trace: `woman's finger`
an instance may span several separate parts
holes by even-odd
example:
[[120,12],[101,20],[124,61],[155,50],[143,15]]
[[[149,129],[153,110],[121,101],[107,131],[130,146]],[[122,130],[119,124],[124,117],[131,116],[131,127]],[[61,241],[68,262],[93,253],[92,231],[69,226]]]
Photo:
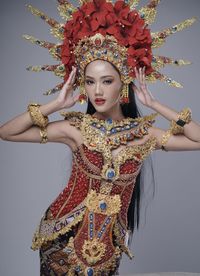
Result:
[[139,73],[136,67],[134,67],[135,75],[137,80],[139,80]]
[[142,81],[144,85],[145,83],[145,65],[142,69]]
[[140,92],[137,86],[133,83],[132,82],[132,86],[135,93],[135,90],[138,94]]

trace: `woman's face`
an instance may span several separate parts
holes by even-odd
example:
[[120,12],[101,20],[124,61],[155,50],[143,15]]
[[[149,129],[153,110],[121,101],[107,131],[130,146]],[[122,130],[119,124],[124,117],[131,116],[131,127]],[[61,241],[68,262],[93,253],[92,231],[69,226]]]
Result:
[[120,102],[119,102],[122,85],[119,74],[115,69],[109,62],[100,60],[96,60],[87,65],[85,72],[85,89],[90,100],[97,112],[107,112],[116,110],[120,107]]

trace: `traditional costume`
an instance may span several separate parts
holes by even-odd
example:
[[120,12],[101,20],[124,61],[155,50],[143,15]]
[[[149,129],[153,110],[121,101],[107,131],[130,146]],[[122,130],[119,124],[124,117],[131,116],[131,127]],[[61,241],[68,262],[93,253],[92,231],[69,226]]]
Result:
[[[157,113],[139,118],[126,118],[120,121],[114,121],[110,118],[103,120],[98,119],[92,115],[76,112],[68,112],[63,114],[68,121],[81,132],[84,141],[73,153],[72,173],[66,187],[49,207],[42,218],[33,238],[32,249],[40,249],[41,265],[41,275],[116,275],[122,253],[123,251],[132,259],[132,255],[127,246],[128,234],[127,214],[137,176],[140,171],[143,162],[156,147],[156,138],[151,136],[144,143],[129,145],[128,142],[138,139],[145,138],[156,117]],[[164,44],[166,37],[189,26],[194,22],[195,18],[186,20],[170,28],[154,33],[150,32],[148,25],[154,22],[156,14],[156,7],[160,0],[151,0],[149,4],[137,11],[138,0],[112,2],[103,0],[81,1],[80,7],[76,7],[64,0],[58,0],[58,9],[61,15],[67,22],[63,25],[28,4],[28,9],[35,15],[47,22],[51,27],[51,33],[63,42],[55,44],[40,40],[28,35],[23,36],[28,40],[40,46],[47,48],[52,56],[62,62],[56,65],[30,66],[27,70],[38,71],[52,71],[66,81],[73,66],[77,67],[76,87],[80,87],[80,102],[87,100],[87,96],[84,90],[84,69],[91,62],[99,59],[111,62],[119,72],[123,85],[120,102],[125,105],[128,101],[128,86],[135,78],[134,67],[145,67],[146,81],[162,80],[175,87],[182,87],[179,83],[160,73],[159,69],[167,64],[178,65],[184,65],[190,62],[182,60],[174,60],[168,57],[153,55],[152,48],[158,48]],[[47,134],[44,130],[49,121],[36,111],[38,106],[33,104],[29,106],[29,111],[35,124],[41,126],[42,141],[47,143]],[[63,87],[63,82],[45,93],[48,95],[57,92]],[[113,156],[113,149],[122,148],[117,155]],[[36,113],[41,123],[37,124]],[[182,119],[182,124],[186,123]]]

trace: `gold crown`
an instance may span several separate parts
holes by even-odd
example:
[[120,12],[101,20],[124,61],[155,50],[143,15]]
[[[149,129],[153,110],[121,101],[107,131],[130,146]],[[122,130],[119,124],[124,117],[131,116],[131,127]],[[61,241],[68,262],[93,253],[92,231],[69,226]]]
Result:
[[[66,22],[65,24],[56,21],[30,5],[26,5],[32,14],[39,17],[51,26],[51,34],[62,42],[56,44],[37,39],[32,36],[24,35],[25,39],[35,44],[48,49],[53,58],[61,63],[53,65],[29,66],[28,70],[37,72],[42,71],[52,71],[57,76],[65,80],[54,88],[49,90],[44,94],[48,95],[59,91],[68,77],[73,65],[78,67],[79,78],[77,81],[77,86],[81,85],[80,80],[83,74],[85,66],[90,62],[96,59],[106,60],[113,63],[120,72],[122,80],[126,84],[132,81],[134,77],[133,67],[141,67],[141,64],[147,68],[146,74],[146,80],[152,82],[159,80],[167,83],[171,86],[178,87],[182,87],[182,85],[163,74],[159,70],[168,65],[180,66],[190,64],[190,62],[185,60],[180,60],[152,54],[153,49],[163,46],[167,37],[192,25],[196,20],[195,16],[169,28],[154,33],[149,31],[148,26],[154,22],[156,17],[156,8],[161,0],[150,0],[148,4],[138,10],[136,10],[140,0],[120,1],[113,2],[102,0],[96,0],[90,1],[84,0],[80,0],[80,7],[75,7],[66,0],[58,0],[58,9],[61,16]],[[138,24],[138,32],[134,27]],[[149,36],[151,40],[144,42]]]

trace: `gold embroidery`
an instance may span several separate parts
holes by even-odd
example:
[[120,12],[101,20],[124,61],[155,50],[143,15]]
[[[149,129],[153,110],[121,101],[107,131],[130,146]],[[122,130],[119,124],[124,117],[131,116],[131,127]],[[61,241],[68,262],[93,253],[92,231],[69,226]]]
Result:
[[117,214],[120,210],[121,204],[121,200],[119,195],[110,196],[108,195],[97,193],[96,191],[92,190],[91,190],[88,195],[86,199],[86,204],[85,204],[89,211],[91,211],[95,213],[102,214],[109,216],[115,214]]
[[102,258],[105,254],[106,248],[106,244],[101,242],[96,238],[92,239],[94,240],[85,240],[83,245],[82,252],[83,256],[90,265],[94,265],[97,262],[102,259]]
[[119,247],[117,246],[116,245],[114,253],[112,256],[109,260],[104,262],[104,263],[97,265],[95,265],[94,269],[93,267],[89,267],[82,262],[78,257],[75,251],[74,244],[74,239],[75,238],[71,237],[67,246],[71,251],[71,252],[69,255],[69,261],[72,265],[68,273],[69,276],[74,276],[74,272],[76,268],[79,268],[80,274],[81,275],[87,275],[89,269],[93,271],[94,274],[92,275],[101,275],[102,271],[106,275],[116,268],[116,264],[121,255],[121,251]]
[[115,224],[113,229],[116,239],[116,240],[118,244],[124,253],[126,253],[131,260],[134,256],[130,251],[128,247],[125,246],[124,242],[121,238],[121,235],[116,223]]
[[56,216],[56,220],[60,215],[60,214],[64,208],[67,204],[68,202],[71,198],[71,196],[74,190],[76,184],[77,178],[78,170],[76,170],[75,177],[73,183],[72,190],[71,188],[70,194],[67,198],[67,199],[61,207],[57,215]]
[[[148,127],[150,127],[158,113],[154,113],[143,117],[134,118],[126,118],[120,121],[106,120],[97,119],[93,116],[89,114],[84,114],[80,112],[70,112],[61,114],[71,121],[76,121],[83,137],[83,143],[88,149],[102,153],[104,159],[104,163],[100,176],[101,174],[102,179],[111,181],[113,182],[119,178],[120,170],[120,165],[124,163],[127,159],[133,159],[141,163],[155,148],[156,144],[156,137],[151,137],[143,144],[127,146],[119,152],[116,156],[112,157],[112,149],[117,147],[121,144],[127,143],[127,138],[123,140],[123,135],[129,134],[133,134],[132,140],[136,137],[140,138],[147,134],[148,134]],[[115,133],[111,133],[114,128]],[[82,148],[79,146],[80,150]]]
[[66,226],[59,231],[57,232],[52,232],[51,234],[47,235],[41,235],[40,233],[39,226],[35,233],[33,239],[31,249],[36,250],[40,248],[41,246],[49,241],[55,240],[59,235],[62,235],[66,233],[71,230],[71,228],[77,224],[78,222],[82,221],[85,211],[85,210],[82,212],[74,218],[75,219]]

